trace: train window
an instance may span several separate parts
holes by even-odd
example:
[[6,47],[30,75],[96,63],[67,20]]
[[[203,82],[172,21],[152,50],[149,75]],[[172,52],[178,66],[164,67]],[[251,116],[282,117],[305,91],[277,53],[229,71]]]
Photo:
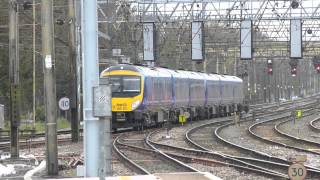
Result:
[[128,77],[123,77],[123,92],[140,92],[140,77],[132,76],[126,76]]
[[118,76],[110,76],[110,81],[112,85],[111,89],[113,93],[114,92],[121,92],[121,78]]
[[132,97],[136,96],[140,94],[141,81],[139,76],[128,76],[116,75],[112,75],[114,76],[109,76],[109,79],[112,85],[112,96],[115,97]]

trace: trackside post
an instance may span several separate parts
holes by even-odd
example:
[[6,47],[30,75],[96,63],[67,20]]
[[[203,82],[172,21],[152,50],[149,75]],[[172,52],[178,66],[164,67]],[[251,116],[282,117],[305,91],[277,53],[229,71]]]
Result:
[[97,87],[93,87],[93,114],[94,116],[99,118],[100,122],[102,120],[104,125],[100,127],[99,132],[99,136],[100,142],[103,142],[102,147],[100,150],[99,154],[101,154],[101,158],[99,160],[99,175],[100,179],[104,179],[107,176],[112,176],[112,171],[111,167],[112,161],[112,156],[111,152],[112,148],[111,141],[112,141],[111,136],[111,118],[112,114],[111,109],[111,90],[110,85],[106,84],[104,84]]

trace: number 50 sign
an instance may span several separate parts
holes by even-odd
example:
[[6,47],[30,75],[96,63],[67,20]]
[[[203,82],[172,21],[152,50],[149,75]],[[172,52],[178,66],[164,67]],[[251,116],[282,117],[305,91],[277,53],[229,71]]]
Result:
[[295,163],[290,166],[289,165],[288,174],[291,180],[302,180],[306,177],[307,173],[306,169],[302,164],[298,163]]

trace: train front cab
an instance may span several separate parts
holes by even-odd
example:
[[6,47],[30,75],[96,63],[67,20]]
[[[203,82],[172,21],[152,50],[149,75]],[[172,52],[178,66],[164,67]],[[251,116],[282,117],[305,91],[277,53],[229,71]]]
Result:
[[143,97],[143,82],[144,80],[140,73],[136,70],[129,70],[122,66],[117,66],[112,69],[108,69],[101,74],[102,78],[108,78],[110,83],[112,84],[112,127],[115,129],[120,128],[124,128],[138,126],[139,122],[135,121],[135,119],[141,119],[141,113],[134,111],[141,105]]

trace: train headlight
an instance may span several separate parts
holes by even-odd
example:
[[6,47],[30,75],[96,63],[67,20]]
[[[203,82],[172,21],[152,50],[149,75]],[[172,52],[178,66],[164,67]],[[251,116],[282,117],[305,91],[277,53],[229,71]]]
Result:
[[132,110],[134,110],[140,105],[140,101],[138,100],[132,103]]

